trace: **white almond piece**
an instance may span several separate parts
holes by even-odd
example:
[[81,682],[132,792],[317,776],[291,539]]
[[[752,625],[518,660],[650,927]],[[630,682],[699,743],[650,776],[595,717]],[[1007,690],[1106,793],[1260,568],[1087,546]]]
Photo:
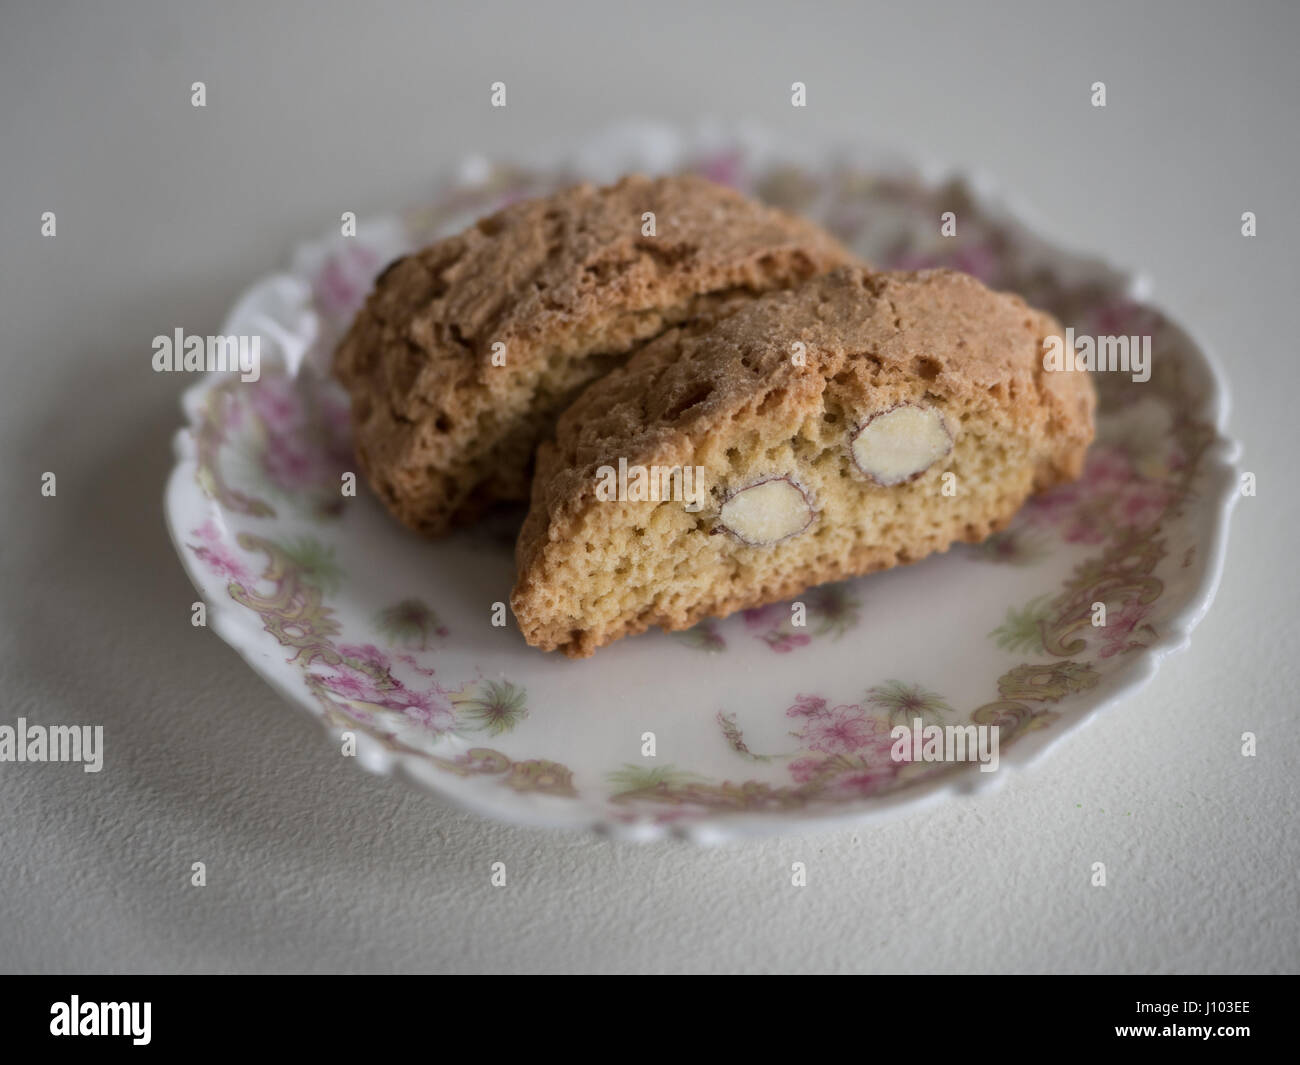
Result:
[[853,437],[851,448],[854,460],[861,471],[883,486],[897,485],[917,477],[937,461],[951,452],[953,442],[940,410],[905,403],[871,416]]
[[720,512],[720,524],[746,544],[757,546],[774,544],[802,532],[813,522],[814,511],[804,491],[787,477],[774,477],[753,484],[733,494],[723,505]]

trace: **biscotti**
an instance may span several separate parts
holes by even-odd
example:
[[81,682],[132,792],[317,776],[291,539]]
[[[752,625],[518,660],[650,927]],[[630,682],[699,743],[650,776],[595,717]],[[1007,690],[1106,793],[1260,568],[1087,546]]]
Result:
[[1087,373],[1048,372],[1042,365],[1043,340],[1062,333],[1059,324],[1012,295],[994,293],[969,276],[947,271],[890,274],[846,267],[787,291],[769,293],[722,318],[674,329],[639,350],[628,363],[589,387],[559,420],[555,441],[541,446],[530,506],[517,548],[518,577],[511,604],[528,643],[579,657],[613,640],[654,627],[682,630],[705,618],[786,599],[813,585],[916,561],[960,541],[978,542],[1004,526],[1032,493],[1079,476],[1093,432],[1094,393]]
[[579,389],[620,363],[634,347],[676,325],[761,293],[790,286],[855,258],[820,228],[699,177],[628,178],[606,188],[579,185],[547,198],[513,204],[460,234],[398,260],[384,271],[335,355],[335,372],[351,394],[353,431],[358,460],[379,497],[402,522],[423,534],[438,535],[473,518],[496,501],[527,501],[535,447]]

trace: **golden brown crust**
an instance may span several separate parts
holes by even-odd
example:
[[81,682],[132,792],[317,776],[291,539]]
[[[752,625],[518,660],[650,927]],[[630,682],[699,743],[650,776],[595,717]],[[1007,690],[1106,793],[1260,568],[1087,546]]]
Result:
[[[685,628],[702,618],[788,598],[810,585],[914,561],[957,540],[978,541],[1005,525],[1030,493],[1078,476],[1093,432],[1094,392],[1086,373],[1048,373],[1042,367],[1043,337],[1062,334],[1059,324],[1012,295],[992,293],[967,275],[944,271],[885,275],[847,267],[788,291],[771,293],[721,318],[673,330],[639,350],[628,363],[588,388],[560,419],[554,443],[541,446],[530,509],[517,546],[518,580],[511,603],[529,643],[579,656],[612,639],[650,627]],[[952,458],[899,486],[884,487],[855,469],[848,441],[868,414],[912,403],[941,410],[955,442]],[[789,477],[815,500],[820,513],[813,529],[776,546],[754,547],[717,535],[719,506],[729,493],[766,476]],[[596,500],[598,469],[623,457],[631,467],[701,466],[710,496],[702,512],[689,515],[679,503],[610,503]],[[963,493],[954,500],[939,493],[946,468],[957,470]],[[621,568],[641,584],[625,594],[601,575]],[[655,570],[673,573],[668,583],[650,573],[672,551],[691,565]],[[805,366],[790,357],[798,343],[806,353]],[[621,596],[628,601],[618,610],[608,604]],[[872,532],[853,528],[870,519]]]
[[[813,224],[760,205],[696,176],[657,178],[629,177],[605,189],[581,184],[550,197],[514,204],[459,234],[390,264],[335,354],[335,373],[352,394],[354,438],[360,463],[380,496],[399,520],[432,536],[471,518],[493,501],[527,499],[533,450],[575,392],[617,363],[636,345],[735,296],[781,288],[855,259]],[[655,236],[643,236],[644,213],[655,214]],[[496,344],[504,356],[505,366],[492,363]]]

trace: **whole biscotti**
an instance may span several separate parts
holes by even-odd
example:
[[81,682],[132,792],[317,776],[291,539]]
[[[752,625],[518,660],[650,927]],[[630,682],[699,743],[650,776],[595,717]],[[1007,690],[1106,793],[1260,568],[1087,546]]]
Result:
[[559,420],[555,442],[542,445],[528,515],[518,543],[513,609],[528,643],[576,656],[652,626],[682,630],[703,619],[790,598],[813,585],[916,561],[960,541],[978,542],[1005,525],[1032,493],[1079,476],[1093,432],[1094,393],[1087,373],[1044,370],[1044,338],[1062,335],[1059,324],[1012,295],[994,293],[969,276],[952,272],[876,273],[845,267],[789,290],[768,293],[727,315],[670,330],[585,391]]

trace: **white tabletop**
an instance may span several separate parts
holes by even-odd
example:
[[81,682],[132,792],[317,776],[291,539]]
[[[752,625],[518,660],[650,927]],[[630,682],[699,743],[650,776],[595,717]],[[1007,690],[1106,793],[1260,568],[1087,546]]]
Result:
[[[0,13],[0,422],[1,722],[103,723],[105,770],[0,762],[0,970],[900,971],[1240,971],[1300,969],[1296,608],[1296,400],[1300,390],[1294,311],[1300,303],[1297,208],[1300,7],[1270,4],[745,4],[734,10],[668,0],[648,6],[377,3],[24,3]],[[1232,425],[1259,491],[1236,508],[1221,591],[1186,652],[1167,660],[1153,683],[996,791],[868,828],[701,850],[677,842],[642,846],[512,828],[480,819],[337,758],[315,723],[277,698],[213,633],[189,625],[192,590],[166,538],[159,505],[183,381],[150,371],[150,338],[177,328],[208,334],[242,287],[340,216],[410,202],[437,169],[470,151],[513,157],[575,143],[629,116],[689,121],[754,119],[779,136],[866,140],[991,173],[1066,242],[1148,270],[1164,303],[1217,351],[1234,394]],[[491,864],[502,859],[513,873],[506,889],[491,886]],[[507,82],[508,108],[489,107],[491,82]],[[789,106],[794,80],[808,84],[807,109]],[[1258,756],[1241,757],[1241,732],[1258,734]],[[207,863],[207,887],[190,886],[191,862]],[[1108,886],[1090,886],[1092,862],[1107,863]],[[42,472],[57,472],[57,497],[41,497]],[[791,886],[791,862],[807,863],[808,886]],[[206,82],[207,108],[191,107],[192,82]],[[1245,210],[1258,214],[1258,237],[1240,235]],[[1089,105],[1094,81],[1107,83],[1107,107]],[[57,237],[40,235],[44,211],[56,212]]]

